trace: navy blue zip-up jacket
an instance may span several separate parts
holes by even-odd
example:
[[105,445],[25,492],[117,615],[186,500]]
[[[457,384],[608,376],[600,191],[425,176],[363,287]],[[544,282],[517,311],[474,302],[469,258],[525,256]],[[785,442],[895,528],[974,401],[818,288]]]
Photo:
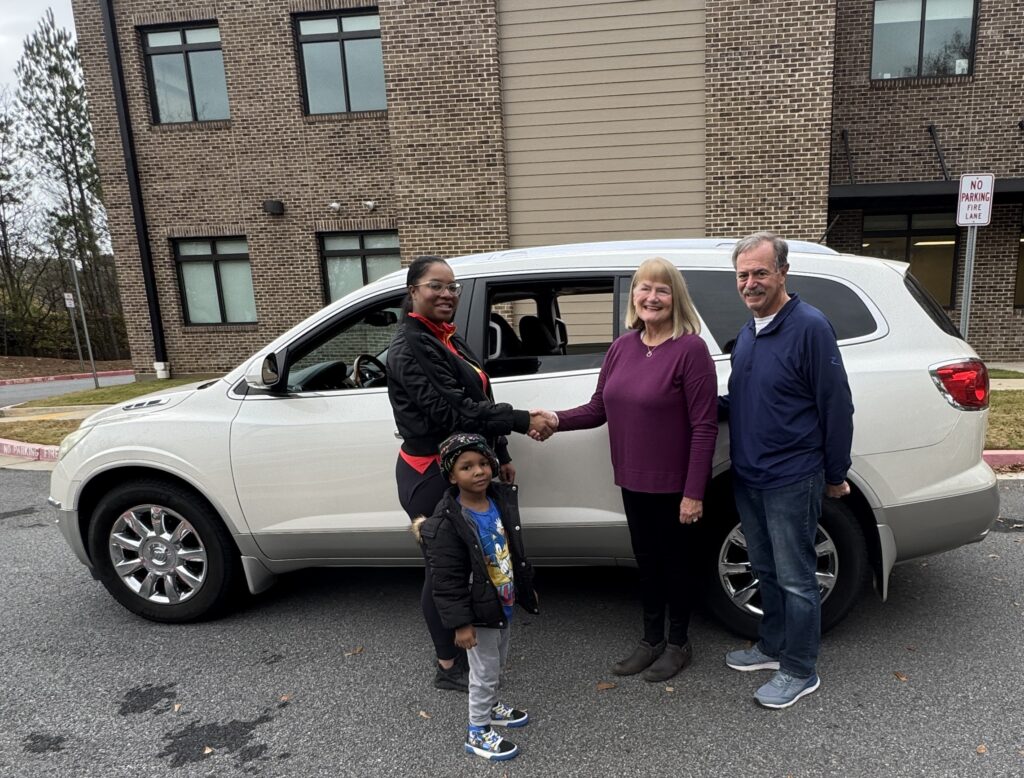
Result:
[[824,470],[826,484],[841,484],[849,470],[853,428],[853,405],[847,377],[832,325],[821,312],[792,293],[790,299],[763,330],[756,336],[753,319],[741,329],[731,355],[732,370],[729,381],[729,395],[720,398],[720,417],[730,422],[730,448],[734,476],[749,487],[764,489],[783,487]]

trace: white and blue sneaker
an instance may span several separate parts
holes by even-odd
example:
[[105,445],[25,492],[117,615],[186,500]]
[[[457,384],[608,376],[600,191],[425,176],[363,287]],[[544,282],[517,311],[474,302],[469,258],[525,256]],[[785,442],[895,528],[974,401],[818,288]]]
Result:
[[502,761],[512,759],[518,755],[518,748],[515,744],[499,735],[489,726],[480,727],[469,725],[465,745],[465,752],[493,761]]
[[746,672],[747,671],[763,670],[767,669],[780,670],[780,663],[778,659],[769,656],[759,649],[759,645],[755,645],[750,648],[728,652],[725,657],[727,666],[735,670]]
[[765,684],[755,692],[755,698],[762,706],[773,709],[782,709],[790,706],[803,697],[816,691],[820,685],[820,679],[816,673],[804,678],[799,678],[780,670]]
[[527,712],[516,709],[499,702],[491,708],[490,726],[501,726],[511,728],[516,728],[524,726],[528,723],[529,719]]

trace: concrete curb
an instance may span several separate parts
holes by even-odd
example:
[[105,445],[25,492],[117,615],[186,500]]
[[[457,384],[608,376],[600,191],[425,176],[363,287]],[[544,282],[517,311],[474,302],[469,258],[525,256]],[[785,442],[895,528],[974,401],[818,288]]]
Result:
[[41,461],[57,461],[59,446],[35,444],[0,438],[0,456],[12,456],[23,457]]
[[[0,386],[26,384],[65,380],[74,380],[91,378],[93,374],[91,373],[82,373],[24,378],[4,379],[0,379]],[[119,376],[134,375],[134,370],[118,370],[114,371],[103,371],[95,373],[99,377],[112,377]]]

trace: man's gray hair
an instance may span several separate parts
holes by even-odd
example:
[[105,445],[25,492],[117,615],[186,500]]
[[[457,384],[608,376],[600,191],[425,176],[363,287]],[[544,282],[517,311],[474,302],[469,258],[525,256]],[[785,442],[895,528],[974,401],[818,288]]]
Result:
[[771,243],[774,251],[776,262],[776,271],[788,265],[788,245],[786,241],[771,231],[760,231],[752,234],[738,241],[735,245],[732,254],[732,263],[735,268],[739,255],[758,247],[764,243]]

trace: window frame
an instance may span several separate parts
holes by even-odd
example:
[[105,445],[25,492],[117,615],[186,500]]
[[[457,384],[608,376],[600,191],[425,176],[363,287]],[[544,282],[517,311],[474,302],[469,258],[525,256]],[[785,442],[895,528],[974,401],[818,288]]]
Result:
[[[590,286],[607,285],[609,289],[601,293],[611,294],[612,317],[618,317],[620,313],[618,296],[623,270],[610,268],[597,268],[589,270],[572,270],[562,269],[545,272],[530,271],[523,273],[484,275],[473,276],[477,284],[468,298],[470,290],[466,289],[466,279],[459,279],[464,285],[462,300],[457,310],[462,310],[468,301],[470,327],[464,331],[467,343],[483,362],[482,367],[487,370],[488,359],[487,336],[492,292],[495,288],[523,286],[543,286],[553,288],[578,285]],[[598,372],[601,367],[597,366],[575,366],[554,370],[540,370],[536,372],[492,375],[493,381],[545,378],[556,373],[573,373]],[[608,348],[623,331],[619,318],[613,318],[611,339]],[[557,355],[564,358],[582,355]],[[602,361],[607,351],[601,353]]]
[[[957,305],[957,295],[956,280],[960,263],[961,235],[961,228],[956,225],[944,228],[913,228],[913,215],[949,213],[955,217],[955,212],[943,210],[915,210],[911,211],[896,210],[894,211],[880,211],[862,212],[861,223],[861,244],[868,237],[903,237],[907,239],[904,257],[899,260],[910,264],[910,254],[913,247],[912,239],[916,236],[920,237],[941,235],[952,237],[955,241],[953,247],[953,261],[950,278],[950,301],[948,307],[936,301],[944,310],[953,310]],[[864,228],[864,218],[868,216],[898,216],[906,216],[907,224],[906,230],[878,230],[866,232]]]
[[[199,51],[223,51],[223,42],[220,38],[220,26],[216,19],[202,21],[141,26],[137,28],[141,40],[143,59],[149,95],[151,122],[156,125],[191,124],[230,121],[230,96],[228,96],[228,117],[218,119],[197,119],[196,99],[189,53]],[[161,121],[159,117],[159,108],[152,62],[152,55],[182,53],[183,57],[192,119],[188,121]],[[216,26],[218,33],[217,42],[186,43],[185,32],[191,29],[202,29]],[[148,39],[149,33],[170,32],[178,30],[181,34],[181,43],[174,46],[150,46]]]
[[[367,6],[363,8],[299,13],[292,15],[297,72],[299,77],[303,116],[329,116],[365,112],[351,110],[350,93],[344,47],[344,41],[354,39],[383,39],[379,25],[376,30],[360,30],[349,32],[342,31],[342,18],[373,15],[380,16],[380,9],[376,6]],[[341,66],[343,94],[345,110],[319,113],[311,113],[310,108],[303,44],[336,41],[341,51]],[[338,23],[338,32],[332,33],[302,34],[300,28],[300,21],[335,18]],[[374,112],[382,112],[387,110],[385,93],[385,107],[381,109],[366,109]]]
[[[184,237],[172,239],[173,249],[184,325],[198,327],[217,327],[258,324],[258,318],[246,321],[228,321],[220,267],[220,262],[245,260],[249,265],[251,274],[251,264],[250,253],[241,254],[235,253],[221,254],[216,251],[218,241],[240,240],[248,242],[247,236],[238,235],[232,236],[198,237]],[[183,265],[189,262],[211,262],[213,266],[218,305],[221,317],[221,322],[191,322],[183,269]],[[208,241],[211,247],[211,255],[182,255],[179,250],[181,242]],[[254,291],[254,309],[255,307],[255,289]]]
[[922,75],[927,7],[928,0],[921,0],[920,27],[917,45],[917,62],[916,75],[891,78],[875,78],[873,71],[873,58],[875,43],[875,20],[879,0],[873,0],[872,5],[871,36],[871,42],[868,60],[869,64],[869,81],[874,84],[881,84],[895,82],[908,82],[939,79],[971,79],[974,74],[974,64],[976,52],[980,0],[972,0],[973,6],[971,21],[970,50],[968,60],[968,71],[963,74],[935,75]]
[[[322,232],[317,234],[321,265],[322,292],[325,306],[335,301],[331,299],[330,281],[328,271],[328,258],[359,258],[363,287],[369,283],[366,259],[369,256],[387,256],[396,255],[401,257],[401,249],[399,231],[395,230],[336,231]],[[358,237],[360,245],[358,250],[335,249],[327,250],[326,245],[326,238],[339,237],[354,237]],[[365,239],[367,236],[393,234],[397,241],[397,245],[393,247],[376,249],[365,249]],[[344,294],[335,299],[342,300]]]

